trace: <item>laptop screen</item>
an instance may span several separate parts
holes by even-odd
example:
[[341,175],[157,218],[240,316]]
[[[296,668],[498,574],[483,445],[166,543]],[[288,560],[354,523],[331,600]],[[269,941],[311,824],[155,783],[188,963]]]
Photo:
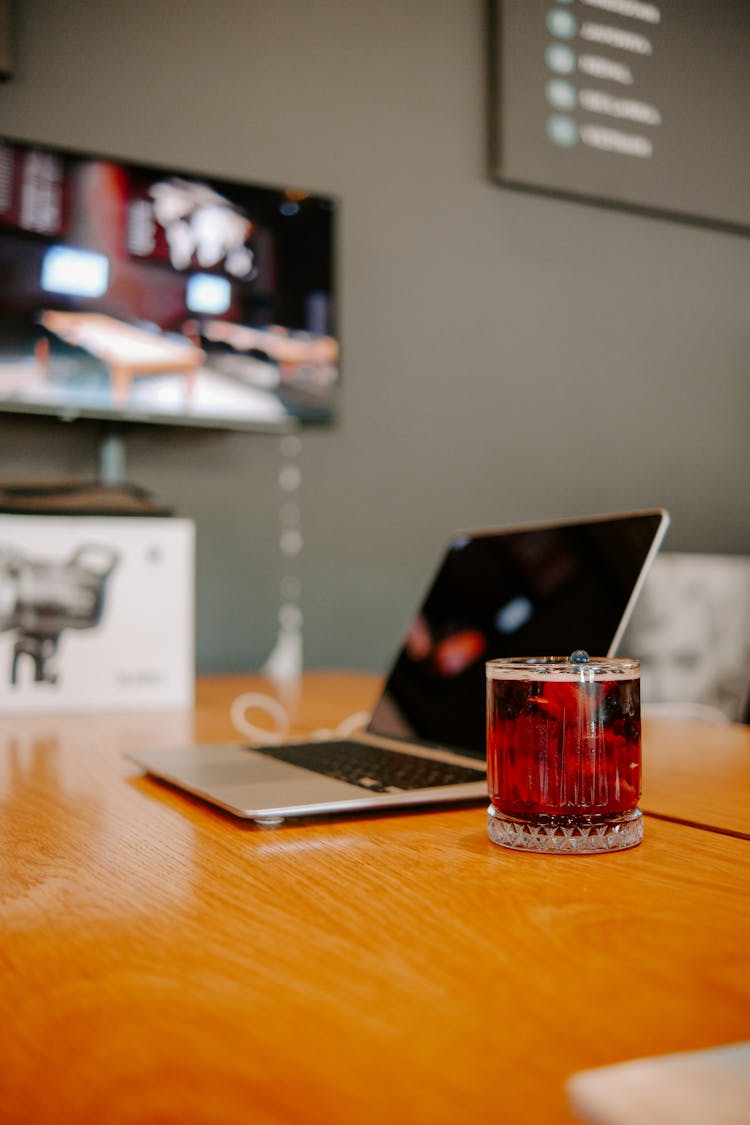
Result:
[[483,758],[485,753],[485,661],[504,656],[565,655],[582,648],[594,656],[613,655],[637,596],[645,571],[666,532],[668,514],[654,510],[559,523],[461,535],[453,539],[417,614],[409,628],[367,729],[372,734],[436,745]]

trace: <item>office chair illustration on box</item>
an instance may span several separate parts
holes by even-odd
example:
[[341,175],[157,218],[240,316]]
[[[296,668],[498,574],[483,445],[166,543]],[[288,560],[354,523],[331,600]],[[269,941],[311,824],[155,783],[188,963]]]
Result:
[[30,558],[13,549],[0,545],[0,632],[9,631],[16,633],[10,673],[10,685],[18,684],[19,662],[27,656],[33,665],[35,683],[57,684],[58,678],[57,657],[60,637],[64,629],[81,630],[95,628],[101,620],[108,580],[118,561],[117,551],[103,544],[83,544],[65,562],[47,558]]

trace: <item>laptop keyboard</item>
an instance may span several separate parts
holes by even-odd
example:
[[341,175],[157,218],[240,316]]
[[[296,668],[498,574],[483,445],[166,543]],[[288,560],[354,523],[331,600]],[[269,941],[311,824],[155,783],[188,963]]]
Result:
[[377,793],[387,793],[480,781],[485,777],[480,770],[352,741],[335,741],[302,745],[252,746],[253,751]]

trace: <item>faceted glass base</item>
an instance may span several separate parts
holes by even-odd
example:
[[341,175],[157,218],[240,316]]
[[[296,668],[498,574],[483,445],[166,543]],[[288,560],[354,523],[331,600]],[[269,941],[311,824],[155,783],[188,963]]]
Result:
[[513,819],[490,805],[488,812],[488,833],[490,840],[503,847],[524,851],[569,854],[590,854],[618,851],[634,847],[641,842],[643,834],[642,815],[639,808],[613,818],[563,816],[532,820]]

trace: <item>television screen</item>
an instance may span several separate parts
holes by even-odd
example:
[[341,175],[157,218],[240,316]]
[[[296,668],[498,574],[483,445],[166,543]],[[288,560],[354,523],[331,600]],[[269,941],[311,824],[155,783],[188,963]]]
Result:
[[299,190],[250,184],[7,139],[0,141],[0,410],[121,420],[241,428],[284,427],[297,422],[320,424],[333,422],[340,376],[334,273],[336,199]]

